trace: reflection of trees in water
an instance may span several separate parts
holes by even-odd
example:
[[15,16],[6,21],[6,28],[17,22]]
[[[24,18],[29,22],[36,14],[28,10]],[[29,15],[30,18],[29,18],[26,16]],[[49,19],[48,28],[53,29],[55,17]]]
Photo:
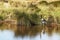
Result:
[[[18,28],[17,29],[15,32],[15,36],[22,36],[20,37],[24,36],[23,37],[27,35],[32,37],[33,35],[33,37],[37,35],[39,32],[40,34],[40,38],[42,36],[41,34],[42,32],[44,35],[45,32],[48,33],[49,36],[51,36],[54,30],[55,29],[51,27],[51,28],[46,27],[45,29],[42,27],[38,26],[34,26],[34,28],[32,25],[33,28],[28,27],[24,26],[26,27],[23,26]],[[43,32],[42,31],[43,29]]]
[[[31,36],[35,37],[39,32],[41,38],[41,35],[42,37],[41,33],[43,34],[47,33],[49,37],[50,36],[55,32],[53,31],[57,32],[56,31],[60,31],[60,28],[57,30],[57,27],[46,27],[44,28],[40,26],[33,26],[31,27],[33,28],[24,26],[20,26],[16,28],[18,29],[15,31],[15,36],[17,37],[18,36],[22,36],[20,37],[28,36],[26,35],[33,37]],[[44,32],[42,32],[42,31],[43,31]],[[58,33],[59,33],[60,32],[58,32]]]
[[[16,35],[17,36],[25,36],[28,32],[29,29],[24,26],[18,26],[16,32],[15,31]],[[28,29],[28,30],[27,31],[27,29]]]
[[[18,26],[11,24],[10,23],[10,27],[6,26],[8,25],[4,24],[7,28],[8,27],[8,29],[11,29],[9,30],[14,29],[15,29],[15,28],[15,26],[17,27],[16,28],[15,33],[16,38],[18,36],[19,36],[23,37],[28,35],[29,36],[33,36],[33,37],[37,35],[39,32],[40,34],[40,38],[42,35],[41,36],[41,32],[42,34],[47,33],[50,37],[54,31],[58,33],[60,33],[60,27],[54,27],[56,26],[52,27],[48,27],[44,26],[44,27],[40,25],[41,26],[30,26],[32,27],[26,26]],[[4,27],[3,27],[4,29],[6,28]],[[7,24],[8,24],[8,23],[7,22]],[[13,27],[14,28],[12,28],[12,27]],[[43,29],[43,32],[42,31]]]
[[31,26],[34,28],[23,26],[19,27],[18,27],[15,33],[15,36],[20,36],[18,35],[25,36],[26,35],[33,36],[37,35],[38,32],[39,34],[39,30],[42,30],[37,27],[39,26],[33,26],[35,27]]
[[59,26],[55,28],[55,32],[60,34],[60,26]]
[[54,28],[48,28],[47,31],[48,35],[51,36],[54,31]]

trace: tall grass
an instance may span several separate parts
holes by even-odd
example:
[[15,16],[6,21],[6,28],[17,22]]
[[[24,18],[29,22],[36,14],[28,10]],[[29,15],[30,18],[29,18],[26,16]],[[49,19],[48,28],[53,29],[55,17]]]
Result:
[[14,12],[16,19],[17,17],[17,21],[18,23],[16,24],[25,25],[29,25],[27,26],[38,24],[40,21],[39,17],[40,17],[37,13],[29,14],[28,14],[24,12],[22,12],[15,10],[15,12]]

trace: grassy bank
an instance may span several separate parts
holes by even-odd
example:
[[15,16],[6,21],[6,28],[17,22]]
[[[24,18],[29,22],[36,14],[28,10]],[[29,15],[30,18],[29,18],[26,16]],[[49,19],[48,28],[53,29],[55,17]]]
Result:
[[[44,19],[47,21],[50,21],[48,20],[50,15],[53,16],[53,20],[56,22],[60,23],[60,13],[59,15],[60,11],[60,6],[57,5],[59,4],[58,2],[57,4],[58,0],[56,3],[57,3],[56,5],[56,7],[54,6],[55,2],[54,2],[48,3],[46,1],[42,1],[42,2],[35,4],[31,3],[30,2],[28,6],[28,4],[26,5],[20,4],[22,5],[18,4],[21,5],[17,7],[13,6],[12,8],[12,6],[8,8],[2,7],[3,8],[0,7],[1,12],[0,10],[0,17],[1,15],[0,19],[2,20],[3,18],[4,22],[6,20],[16,20],[18,22],[16,24],[24,25],[28,26],[33,25],[37,25],[40,24],[38,25],[42,24],[41,21],[42,23],[41,19],[43,18]],[[14,4],[14,3],[15,2],[11,3]],[[17,3],[16,5],[18,5]],[[42,15],[42,17],[40,16]],[[4,4],[4,3],[3,2],[3,4]],[[46,5],[47,4],[49,5]],[[52,21],[51,20],[51,22],[52,22]]]

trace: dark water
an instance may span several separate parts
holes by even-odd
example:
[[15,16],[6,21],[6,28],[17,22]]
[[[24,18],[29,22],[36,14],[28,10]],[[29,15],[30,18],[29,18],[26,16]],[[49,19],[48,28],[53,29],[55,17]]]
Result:
[[[43,27],[39,26],[31,27],[22,27],[24,26],[20,27],[14,28],[16,26],[11,26],[7,27],[3,26],[5,27],[0,27],[0,40],[60,40],[60,27],[56,28],[58,27]],[[12,30],[12,29],[16,29],[17,30]]]

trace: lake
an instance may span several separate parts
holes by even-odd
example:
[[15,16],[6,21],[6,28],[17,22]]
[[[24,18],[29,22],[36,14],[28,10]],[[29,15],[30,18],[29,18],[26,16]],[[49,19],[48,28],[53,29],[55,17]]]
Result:
[[[59,28],[57,29],[56,28],[42,28],[42,27],[39,27],[38,30],[37,30],[37,28],[32,28],[30,30],[28,30],[29,28],[26,28],[24,32],[24,29],[25,27],[21,27],[22,28],[21,30],[19,28],[20,28],[20,27],[18,28],[17,30],[14,31],[14,30],[11,29],[3,29],[3,30],[0,29],[0,40],[60,40],[60,31]],[[32,29],[34,29],[32,30]],[[37,27],[37,26],[36,26]],[[19,30],[18,29],[19,29]],[[39,31],[38,31],[39,30]],[[37,31],[37,32],[36,31]]]

